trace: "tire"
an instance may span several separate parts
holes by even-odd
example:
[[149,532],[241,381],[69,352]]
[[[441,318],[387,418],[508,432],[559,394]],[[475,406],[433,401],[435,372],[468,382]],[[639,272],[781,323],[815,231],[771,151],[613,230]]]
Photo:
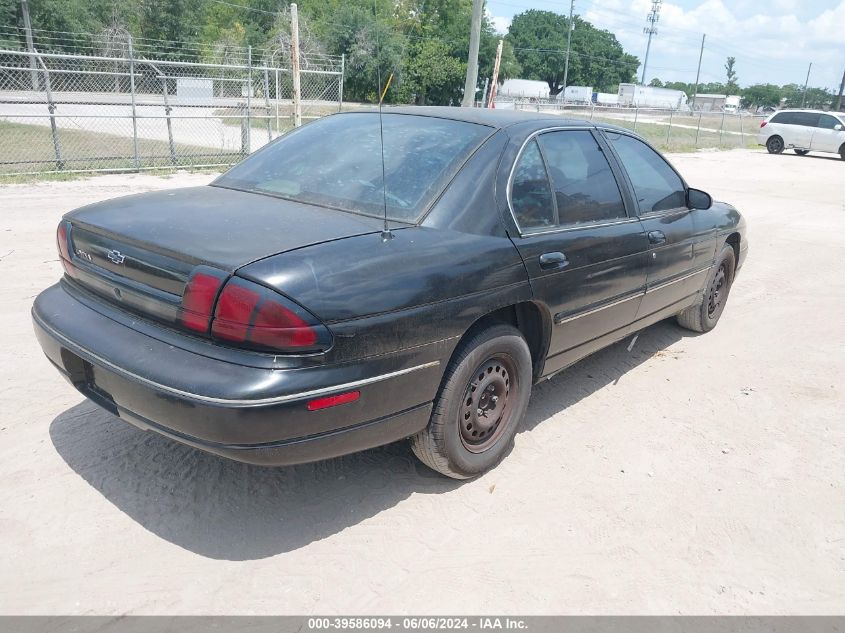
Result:
[[511,325],[499,324],[478,332],[460,344],[447,368],[436,399],[429,425],[410,440],[412,450],[425,465],[442,474],[455,479],[469,479],[490,470],[502,460],[512,445],[514,436],[527,408],[532,384],[532,366],[530,350],[521,333]]
[[840,157],[844,162],[845,160],[845,144],[843,144],[843,145],[840,149]]
[[781,137],[777,135],[773,135],[767,140],[766,145],[767,151],[771,154],[781,154],[784,150],[784,143]]
[[736,263],[734,251],[730,244],[725,244],[708,276],[707,281],[695,304],[687,308],[676,316],[678,324],[682,327],[700,333],[708,332],[716,326],[724,309],[734,277]]
[[809,152],[809,150],[795,149],[794,150],[795,154],[799,155],[800,156],[806,156]]

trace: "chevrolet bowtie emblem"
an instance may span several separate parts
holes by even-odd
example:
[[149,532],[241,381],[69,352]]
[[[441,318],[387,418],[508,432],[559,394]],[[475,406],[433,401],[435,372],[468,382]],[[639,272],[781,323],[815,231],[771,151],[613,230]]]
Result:
[[108,259],[115,264],[121,264],[125,261],[125,256],[117,250],[110,250],[107,254]]

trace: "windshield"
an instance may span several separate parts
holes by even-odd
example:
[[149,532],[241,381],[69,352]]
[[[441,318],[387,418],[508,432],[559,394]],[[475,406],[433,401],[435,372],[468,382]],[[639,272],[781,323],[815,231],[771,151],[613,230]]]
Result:
[[463,161],[493,130],[488,126],[439,118],[385,113],[383,117],[384,171],[382,165],[378,114],[367,112],[330,116],[300,128],[252,155],[217,179],[213,184],[230,188],[262,193],[378,217],[384,215],[383,184],[386,180],[387,218],[405,222],[415,222],[439,193]]

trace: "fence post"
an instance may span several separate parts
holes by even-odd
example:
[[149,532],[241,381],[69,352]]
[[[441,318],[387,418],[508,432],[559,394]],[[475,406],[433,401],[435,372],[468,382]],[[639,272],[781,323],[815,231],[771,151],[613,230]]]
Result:
[[635,114],[633,130],[635,133],[637,128],[638,112],[638,106],[635,105]]
[[129,62],[130,76],[131,106],[133,130],[133,153],[136,169],[140,169],[140,162],[138,142],[137,123],[136,101],[135,88],[134,61],[134,50],[131,35],[128,39]]
[[293,106],[294,126],[298,127],[302,125],[301,112],[300,73],[299,42],[298,21],[298,8],[296,3],[290,4],[291,18],[291,56],[292,88],[292,98]]
[[173,136],[171,114],[172,108],[169,103],[169,95],[167,83],[167,76],[156,66],[150,62],[146,62],[149,65],[162,81],[163,99],[165,111],[165,116],[168,135],[168,139],[170,158],[173,165],[177,165],[177,160]]
[[595,107],[595,102],[591,102],[591,109],[590,120],[592,121],[593,119]]
[[267,130],[268,136],[268,142],[273,140],[272,135],[271,107],[269,93],[269,71],[265,60],[264,75],[264,84],[265,102]]
[[701,126],[702,113],[700,111],[699,114],[698,123],[697,125],[695,141],[695,146],[698,147],[699,141],[700,126]]
[[[277,134],[280,133],[279,108],[281,98],[279,78],[279,70],[277,66],[274,70],[275,70],[275,96],[276,130]],[[274,64],[276,63],[274,58]]]
[[744,134],[742,118],[741,110],[738,114],[740,127],[740,134],[742,147],[744,148],[746,144],[744,138]]
[[725,112],[723,109],[721,120],[719,134],[719,147],[721,148],[722,146],[723,132],[725,116]]
[[667,149],[669,148],[670,142],[671,133],[673,118],[674,110],[670,110],[670,119],[667,132],[667,136],[666,141]]
[[54,114],[57,107],[53,101],[48,69],[39,55],[38,57],[34,48],[29,54],[30,60],[34,61],[32,55],[36,55],[37,59],[43,70],[44,76],[44,83],[50,117],[52,139],[56,161],[57,170],[62,170],[64,167],[56,122]]
[[[252,81],[252,49],[250,45],[248,48],[248,82],[246,99],[247,97],[246,120],[246,154],[251,153],[251,105]],[[243,137],[242,139],[242,151],[243,149]]]
[[344,86],[345,64],[345,53],[342,53],[341,58],[341,69],[339,83],[339,111],[342,111],[343,103],[343,90]]

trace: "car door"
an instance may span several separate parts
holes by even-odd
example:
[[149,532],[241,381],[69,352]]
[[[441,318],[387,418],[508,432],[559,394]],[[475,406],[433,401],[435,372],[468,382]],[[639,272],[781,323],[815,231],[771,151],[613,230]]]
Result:
[[819,119],[812,138],[810,149],[814,151],[838,153],[840,148],[845,142],[845,126],[837,117],[827,114],[820,114]]
[[584,129],[558,130],[545,131],[530,137],[517,158],[510,178],[509,205],[520,234],[513,240],[525,263],[535,297],[547,305],[554,319],[545,373],[552,373],[590,351],[590,342],[626,326],[634,320],[645,287],[648,245],[643,229],[636,217],[627,213],[632,202],[618,182],[621,172],[608,161],[604,144],[593,131]]
[[712,256],[703,240],[697,238],[693,215],[686,203],[686,187],[682,179],[662,156],[642,140],[621,132],[605,130],[606,135],[622,165],[635,195],[638,213],[650,246],[646,293],[641,302],[637,318],[646,317],[686,298],[700,288],[703,282],[702,272],[712,263]]
[[803,149],[811,149],[812,140],[819,118],[819,114],[810,112],[792,112],[792,118],[793,124],[788,126],[788,135],[784,137],[786,147],[793,147]]

